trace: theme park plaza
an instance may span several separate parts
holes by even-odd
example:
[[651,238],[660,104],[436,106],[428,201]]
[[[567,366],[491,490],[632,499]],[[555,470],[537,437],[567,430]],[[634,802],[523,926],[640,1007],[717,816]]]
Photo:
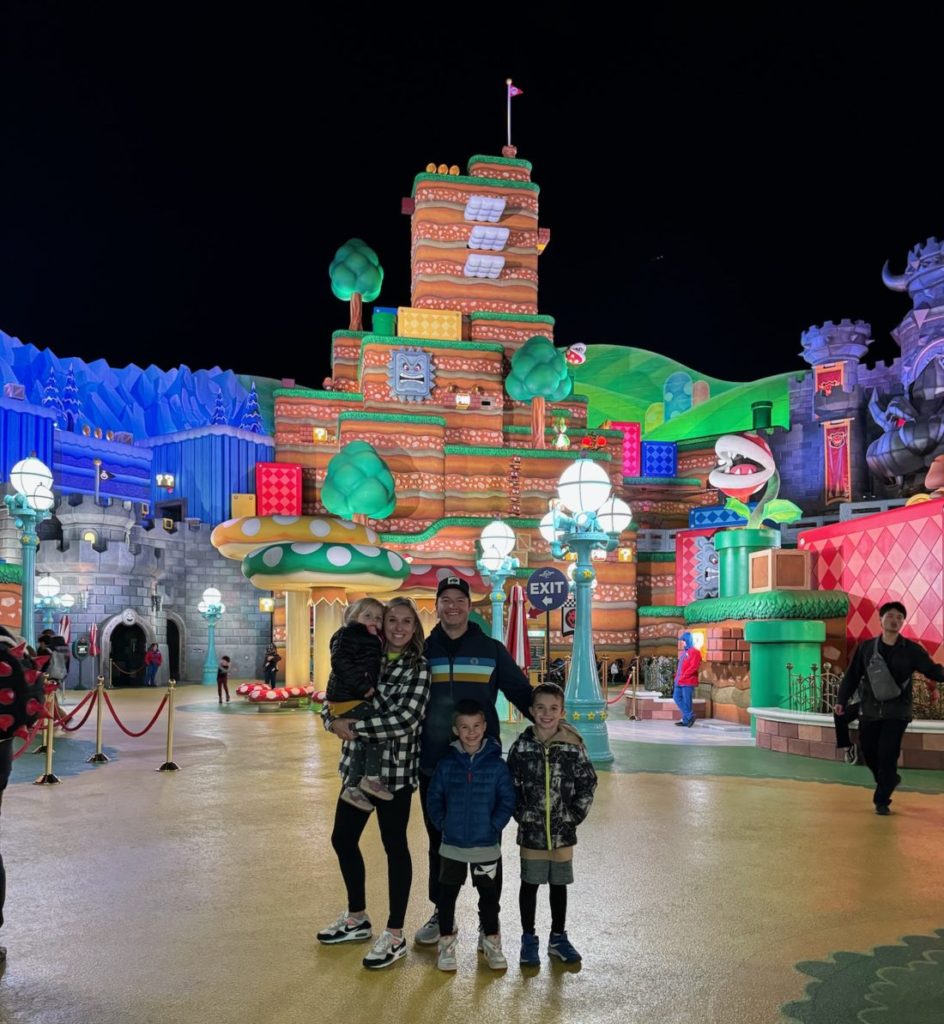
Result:
[[[873,816],[866,769],[737,745],[724,730],[620,721],[612,726],[613,765],[601,773],[594,807],[580,834],[568,930],[584,956],[579,970],[552,963],[495,974],[476,953],[474,900],[460,901],[460,964],[454,977],[435,970],[435,948],[415,947],[388,971],[368,972],[360,966],[367,944],[319,947],[313,933],[335,917],[344,900],[329,838],[337,789],[337,742],[308,711],[265,714],[239,702],[220,708],[210,687],[184,686],[177,693],[175,773],[156,772],[166,755],[161,726],[133,741],[110,722],[104,732],[108,764],[88,765],[95,737],[88,727],[55,740],[59,786],[33,786],[43,755],[19,757],[4,805],[3,848],[9,879],[3,939],[10,953],[0,983],[0,1020],[17,1024],[196,1024],[200,1022],[287,1024],[331,1019],[424,1021],[507,1020],[710,1022],[850,1021],[883,997],[894,1021],[936,1021],[938,1004],[921,995],[921,977],[937,969],[944,884],[938,869],[944,785],[937,773],[905,770],[891,819]],[[368,907],[377,928],[386,912],[385,865],[375,823],[369,823],[363,844],[368,870]],[[409,935],[425,920],[425,834],[416,800],[410,827],[415,882],[405,929]],[[517,948],[517,852],[511,827],[505,833],[506,880],[501,923],[510,960]],[[144,729],[159,700],[155,690],[117,692],[113,703],[129,729]],[[875,864],[894,862],[876,887]],[[539,905],[538,931],[547,934],[546,906]]]
[[[539,267],[551,241],[531,167],[509,143],[499,155],[472,155],[465,165],[421,164],[398,209],[410,222],[410,294],[381,299],[382,262],[367,240],[352,238],[338,248],[328,270],[340,322],[330,339],[330,371],[317,388],[220,369],[113,367],[0,335],[0,476],[7,490],[0,511],[1,737],[18,753],[3,808],[3,853],[8,873],[0,1018],[13,1022],[208,1022],[549,1020],[671,1022],[932,1022],[940,1019],[944,933],[940,839],[944,813],[944,709],[933,680],[915,673],[905,700],[911,721],[888,771],[901,777],[889,814],[875,814],[858,729],[838,748],[832,711],[855,650],[884,632],[883,602],[906,608],[903,636],[944,662],[944,246],[933,237],[891,257],[880,277],[902,300],[895,361],[869,361],[873,330],[858,310],[801,332],[804,371],[735,383],[642,349],[556,340],[554,317],[538,308]],[[410,598],[427,636],[437,620],[437,592],[446,579],[469,600],[476,629],[506,646],[523,686],[558,674],[566,689],[566,716],[601,776],[592,809],[580,829],[567,928],[583,963],[519,967],[518,862],[512,825],[504,832],[505,887],[500,921],[510,968],[497,973],[478,961],[472,900],[459,901],[459,970],[447,976],[423,946],[378,972],[362,968],[363,944],[318,945],[314,936],[343,910],[343,887],[330,841],[340,747],[316,714],[329,678],[331,639],[361,597]],[[408,829],[415,870],[405,934],[427,920],[425,834],[416,799]],[[372,819],[364,835],[368,906],[377,933],[386,911],[386,863]],[[686,729],[672,695],[683,636],[698,656]],[[522,727],[501,697],[497,705],[505,750]],[[215,688],[227,656],[231,701]],[[47,750],[36,755],[45,710]],[[549,931],[542,901],[536,929]]]

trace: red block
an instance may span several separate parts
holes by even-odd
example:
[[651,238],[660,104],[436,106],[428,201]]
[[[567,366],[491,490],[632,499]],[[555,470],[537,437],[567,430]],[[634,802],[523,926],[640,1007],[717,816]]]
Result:
[[258,516],[286,515],[302,515],[302,465],[287,463],[256,463],[256,492]]
[[787,752],[787,745],[789,741],[786,737],[772,736],[771,739],[771,749],[778,752]]
[[737,648],[737,642],[732,639],[724,639],[718,642],[719,649],[725,651],[735,651]]
[[794,739],[798,738],[798,724],[782,722],[779,725],[779,735]]
[[810,755],[810,741],[806,740],[792,739],[788,739],[788,752],[792,754],[809,757]]
[[763,732],[758,732],[756,738],[757,747],[763,749],[771,749],[772,736],[769,733]]

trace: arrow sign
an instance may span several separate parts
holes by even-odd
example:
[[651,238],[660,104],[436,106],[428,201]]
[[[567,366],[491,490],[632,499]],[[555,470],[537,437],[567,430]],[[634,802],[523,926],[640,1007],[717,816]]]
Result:
[[537,569],[529,578],[526,587],[526,592],[529,602],[536,608],[542,611],[548,612],[558,608],[565,604],[569,595],[569,582],[565,574],[556,569],[550,568]]

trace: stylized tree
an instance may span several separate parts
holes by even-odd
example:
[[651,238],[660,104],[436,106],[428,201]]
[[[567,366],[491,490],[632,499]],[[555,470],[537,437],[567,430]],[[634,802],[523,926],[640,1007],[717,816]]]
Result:
[[254,381],[252,381],[250,390],[244,412],[239,425],[240,429],[259,434],[264,434],[264,427],[261,415],[259,409],[259,404]]
[[77,424],[81,405],[73,364],[70,364],[67,373],[67,377],[62,399],[62,404],[64,411],[67,430],[74,430]]
[[564,353],[555,349],[551,341],[543,336],[532,336],[513,356],[511,362],[511,372],[505,380],[505,390],[513,400],[531,402],[531,437],[533,448],[546,449],[545,434],[545,401],[560,401],[572,394],[573,382],[568,372]]
[[354,441],[345,446],[329,463],[321,494],[322,501],[326,509],[333,514],[345,519],[352,519],[357,515],[379,519],[389,517],[396,505],[395,483],[389,469],[384,461],[368,442]]
[[349,331],[363,331],[362,316],[362,301],[372,302],[379,296],[384,274],[377,255],[364,241],[352,238],[339,248],[329,268],[332,292],[339,299],[350,302],[350,316]]
[[54,371],[50,371],[42,396],[41,403],[44,407],[51,409],[56,414],[57,424],[64,425],[66,421],[65,412],[58,385]]
[[213,425],[227,425],[227,419],[223,398],[222,389],[218,388],[214,411],[210,423]]

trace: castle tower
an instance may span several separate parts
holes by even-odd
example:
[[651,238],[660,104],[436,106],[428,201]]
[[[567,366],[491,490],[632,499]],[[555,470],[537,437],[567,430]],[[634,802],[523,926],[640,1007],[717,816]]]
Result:
[[873,342],[870,324],[860,320],[843,319],[837,324],[830,320],[821,325],[813,325],[801,335],[803,357],[813,368],[812,420],[820,425],[818,436],[811,431],[807,440],[813,450],[804,453],[804,466],[797,468],[811,481],[817,479],[817,504],[828,507],[851,501],[867,489],[868,471],[864,455],[867,442],[866,397],[859,383],[859,363]]
[[463,336],[471,340],[507,343],[507,355],[535,333],[553,337],[553,318],[538,315],[538,258],[550,239],[550,231],[538,227],[539,187],[531,181],[531,163],[508,157],[473,156],[468,163],[468,174],[445,173],[445,167],[417,175],[407,208],[411,210],[411,300],[413,309],[451,310],[463,314]]

